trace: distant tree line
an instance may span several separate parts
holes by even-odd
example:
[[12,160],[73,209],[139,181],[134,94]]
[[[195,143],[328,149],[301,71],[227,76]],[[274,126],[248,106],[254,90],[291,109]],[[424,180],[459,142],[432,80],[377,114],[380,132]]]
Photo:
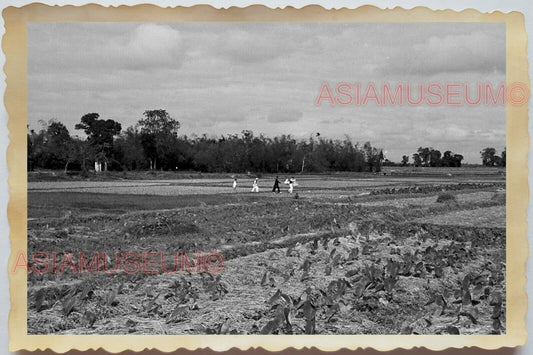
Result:
[[419,147],[416,153],[415,152],[412,156],[413,163],[410,163],[410,159],[408,155],[403,155],[400,163],[395,165],[403,166],[428,167],[461,167],[462,160],[464,159],[463,155],[454,153],[450,150],[446,150],[443,155],[439,150],[430,147]]
[[464,158],[461,154],[456,154],[449,150],[446,150],[443,155],[439,150],[430,147],[419,147],[416,153],[412,155],[415,166],[436,167],[461,167],[461,163]]
[[505,167],[506,165],[506,148],[502,151],[501,156],[496,155],[496,151],[495,148],[489,147],[487,147],[480,152],[483,166],[496,167]]
[[[417,167],[461,167],[462,161],[464,159],[463,155],[454,153],[449,150],[445,151],[443,155],[439,150],[437,150],[431,147],[419,147],[416,153],[412,154],[412,164],[408,155],[403,155],[400,163],[399,164],[391,162],[386,159],[383,164],[385,166],[409,166],[411,165]],[[490,167],[506,167],[506,148],[502,151],[501,156],[496,155],[496,151],[495,148],[487,147],[480,152],[481,155],[482,165]]]
[[98,113],[89,113],[83,116],[74,129],[83,131],[86,135],[86,139],[71,135],[65,125],[58,121],[40,122],[44,126],[38,132],[28,130],[28,170],[37,168],[88,171],[95,162],[102,164],[104,170],[194,170],[204,172],[254,172],[277,173],[344,171],[371,172],[380,172],[384,158],[382,150],[374,147],[368,142],[362,145],[352,143],[351,139],[335,140],[322,138],[318,132],[305,140],[298,140],[290,135],[283,135],[270,138],[261,134],[257,136],[251,131],[245,130],[240,133],[215,138],[205,135],[188,137],[177,135],[181,124],[164,110],[147,110],[136,125],[123,130],[120,123],[109,119],[101,119]]

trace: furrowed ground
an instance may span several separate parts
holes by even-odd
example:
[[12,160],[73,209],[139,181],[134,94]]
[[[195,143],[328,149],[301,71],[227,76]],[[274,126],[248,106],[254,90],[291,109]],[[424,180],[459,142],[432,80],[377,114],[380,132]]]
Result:
[[38,251],[50,255],[55,251],[58,264],[69,252],[77,264],[78,251],[88,255],[106,252],[113,267],[116,252],[164,252],[167,269],[173,267],[173,252],[185,251],[191,260],[197,252],[220,251],[227,262],[221,274],[173,272],[148,275],[141,272],[108,274],[102,271],[78,274],[67,268],[61,273],[28,273],[28,334],[314,334],[497,334],[505,331],[505,179],[500,172],[480,172],[463,171],[463,175],[449,176],[447,172],[433,175],[383,176],[298,176],[297,198],[282,186],[282,194],[270,193],[272,177],[260,179],[261,193],[250,194],[251,179],[240,179],[237,193],[231,190],[231,178],[194,178],[175,180],[39,181],[28,184],[28,254],[31,267],[43,267],[30,260]]

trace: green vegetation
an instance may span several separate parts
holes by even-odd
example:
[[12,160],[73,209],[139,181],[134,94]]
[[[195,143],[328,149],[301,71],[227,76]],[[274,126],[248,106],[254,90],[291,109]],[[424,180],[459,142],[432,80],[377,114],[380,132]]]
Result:
[[382,150],[372,146],[369,141],[362,145],[355,144],[348,138],[341,140],[324,139],[318,132],[307,139],[298,140],[290,135],[282,135],[271,138],[263,135],[255,136],[251,130],[245,130],[238,134],[216,137],[209,137],[205,135],[189,137],[177,135],[180,123],[169,115],[165,110],[147,110],[136,125],[123,131],[120,123],[107,119],[100,119],[98,113],[90,113],[83,116],[75,128],[84,131],[87,136],[86,140],[71,136],[64,124],[52,120],[47,123],[40,121],[44,125],[38,133],[32,130],[28,131],[28,171],[38,168],[50,169],[81,170],[85,176],[91,165],[96,162],[102,165],[102,171],[110,170],[119,171],[146,170],[192,170],[201,172],[260,173],[269,173],[322,172],[335,171],[380,172],[384,158]]
[[[432,148],[433,147],[418,147],[417,153],[413,154],[413,165],[417,167],[419,166],[432,167],[461,167],[461,163],[464,158],[461,154],[455,154],[449,150],[445,151],[443,156],[440,151]],[[404,155],[403,161],[406,165],[408,157]]]
[[502,150],[501,156],[496,155],[496,151],[495,148],[489,147],[487,147],[480,152],[482,160],[482,165],[492,167],[496,166],[505,167],[506,165],[506,149]]
[[[165,264],[171,268],[173,252],[183,251],[191,254],[219,250],[227,261],[221,274],[158,273],[154,275],[117,273],[29,273],[28,278],[28,333],[33,334],[387,334],[497,334],[506,331],[505,266],[505,202],[492,196],[504,187],[504,182],[477,180],[455,185],[446,177],[440,182],[423,178],[399,182],[385,178],[354,181],[330,176],[300,181],[298,200],[287,194],[235,192],[192,195],[177,189],[175,195],[138,195],[138,185],[130,186],[130,194],[82,193],[68,182],[54,182],[58,187],[65,186],[65,191],[51,192],[31,190],[28,194],[28,256],[38,251],[59,253],[59,259],[66,254],[105,252],[114,264],[114,252],[158,251],[166,254]],[[225,185],[227,180],[189,181],[191,185]],[[439,195],[451,195],[457,202],[448,206],[436,202]],[[408,189],[392,193],[379,192],[394,189],[393,182]],[[413,185],[428,187],[414,194]],[[425,202],[395,204],[396,200]],[[367,190],[376,191],[374,195],[360,193]]]

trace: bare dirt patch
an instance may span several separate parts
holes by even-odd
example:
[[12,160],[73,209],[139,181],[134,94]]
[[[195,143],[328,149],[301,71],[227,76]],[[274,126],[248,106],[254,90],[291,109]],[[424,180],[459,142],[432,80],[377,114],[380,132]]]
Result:
[[[343,180],[326,192],[302,193],[299,200],[288,194],[222,194],[170,196],[133,194],[139,186],[121,186],[131,191],[126,194],[93,194],[73,191],[29,192],[28,255],[38,252],[56,253],[60,261],[65,254],[105,252],[112,256],[117,251],[157,251],[166,253],[165,265],[170,266],[172,252],[181,251],[190,254],[220,250],[226,259],[225,269],[218,275],[203,273],[114,274],[32,273],[28,275],[28,333],[33,334],[315,334],[489,334],[505,332],[505,209],[501,200],[492,200],[493,191],[454,191],[458,204],[448,207],[436,203],[437,195],[416,194],[416,198],[394,195],[361,197]],[[193,181],[182,188],[206,181]]]

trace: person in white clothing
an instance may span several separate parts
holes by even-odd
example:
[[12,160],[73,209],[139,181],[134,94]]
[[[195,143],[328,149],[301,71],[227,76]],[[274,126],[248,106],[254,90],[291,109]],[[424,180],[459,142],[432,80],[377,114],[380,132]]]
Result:
[[259,192],[258,182],[258,178],[256,178],[253,183],[252,190],[252,192]]
[[233,185],[233,191],[236,191],[237,185],[237,178],[234,178]]
[[291,177],[291,179],[289,181],[289,188],[288,192],[292,194],[294,186],[295,180],[295,179]]

